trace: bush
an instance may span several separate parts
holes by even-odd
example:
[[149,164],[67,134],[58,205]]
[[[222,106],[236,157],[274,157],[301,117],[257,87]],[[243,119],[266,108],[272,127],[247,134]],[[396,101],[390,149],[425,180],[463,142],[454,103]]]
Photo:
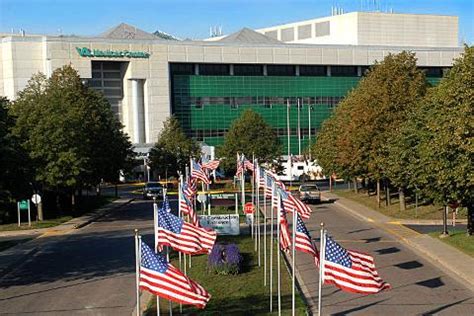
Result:
[[216,274],[227,275],[231,274],[236,276],[241,270],[243,258],[236,244],[215,244],[208,258],[208,267],[209,271]]

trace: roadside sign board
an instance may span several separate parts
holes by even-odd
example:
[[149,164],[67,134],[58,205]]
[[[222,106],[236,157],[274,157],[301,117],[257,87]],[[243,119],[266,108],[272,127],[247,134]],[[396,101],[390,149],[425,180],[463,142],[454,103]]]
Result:
[[200,203],[205,203],[207,199],[207,196],[204,194],[198,194],[197,199]]
[[31,200],[35,205],[39,205],[37,204],[41,203],[41,196],[38,194],[33,194],[31,198]]
[[17,211],[18,223],[18,227],[21,227],[21,211],[23,210],[27,210],[28,212],[28,225],[31,226],[31,220],[30,201],[28,200],[22,200],[17,202]]
[[19,209],[22,210],[27,210],[29,209],[29,205],[28,200],[20,200],[18,203]]
[[253,221],[253,216],[255,215],[251,214],[246,214],[246,224],[248,225],[252,225]]
[[253,203],[249,202],[244,205],[244,210],[245,214],[253,214],[255,211],[255,205],[254,207]]
[[240,233],[239,215],[230,214],[228,215],[202,215],[198,216],[200,223],[202,227],[211,228],[215,230],[218,235],[239,235]]

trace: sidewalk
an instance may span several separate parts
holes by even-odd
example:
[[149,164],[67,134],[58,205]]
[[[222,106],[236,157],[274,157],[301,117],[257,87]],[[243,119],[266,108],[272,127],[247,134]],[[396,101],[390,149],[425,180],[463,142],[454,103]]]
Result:
[[10,270],[12,266],[21,261],[24,256],[33,254],[38,250],[43,238],[46,237],[61,235],[66,234],[83,227],[100,218],[105,215],[110,211],[123,207],[133,201],[133,199],[122,199],[120,198],[110,203],[103,207],[82,216],[74,218],[69,221],[53,227],[47,228],[28,230],[0,232],[0,238],[7,240],[24,237],[33,237],[33,240],[23,243],[17,245],[0,252],[0,277],[1,277]]
[[384,230],[407,245],[416,252],[434,263],[446,273],[462,282],[465,286],[474,291],[474,258],[460,251],[455,248],[429,236],[422,234],[403,226],[403,222],[384,215],[349,199],[343,198],[328,192],[323,193],[324,199],[335,200],[335,204],[347,212]]

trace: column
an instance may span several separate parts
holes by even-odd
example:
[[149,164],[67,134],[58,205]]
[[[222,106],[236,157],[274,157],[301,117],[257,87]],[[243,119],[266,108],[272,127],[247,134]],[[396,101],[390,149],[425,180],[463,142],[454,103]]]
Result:
[[145,142],[144,123],[144,101],[143,84],[143,80],[139,79],[130,79],[132,84],[132,102],[133,124],[133,143],[138,144]]

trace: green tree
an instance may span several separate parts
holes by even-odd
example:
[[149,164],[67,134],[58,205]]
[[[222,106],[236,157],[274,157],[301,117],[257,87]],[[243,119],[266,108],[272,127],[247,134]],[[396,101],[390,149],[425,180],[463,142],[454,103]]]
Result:
[[[29,185],[31,178],[31,173],[29,169],[29,162],[26,154],[19,145],[18,140],[15,136],[11,134],[11,129],[15,123],[14,119],[9,113],[9,108],[11,104],[8,99],[0,96],[0,222],[9,221],[16,213],[13,206],[15,199],[29,197],[31,192]],[[10,214],[9,210],[13,211]]]
[[[346,177],[368,177],[377,181],[377,194],[380,202],[380,180],[389,174],[394,175],[394,181],[399,188],[401,200],[400,206],[402,210],[405,208],[404,195],[406,184],[397,172],[404,169],[403,160],[397,165],[393,165],[389,151],[390,142],[399,134],[402,123],[406,121],[408,116],[424,95],[426,90],[426,82],[424,74],[416,66],[416,59],[413,53],[404,52],[395,55],[390,54],[381,62],[376,64],[360,82],[358,86],[341,102],[334,114],[335,118],[330,120],[328,124],[333,126],[323,128],[314,147],[315,156],[327,167]],[[328,133],[336,133],[336,135],[324,135]],[[327,146],[336,146],[328,150]]]
[[83,85],[77,71],[70,66],[66,66],[55,70],[49,80],[42,74],[34,75],[30,80],[26,88],[18,94],[18,99],[12,104],[11,113],[17,118],[13,133],[19,137],[22,146],[28,153],[34,164],[36,180],[50,188],[58,188],[67,189],[71,194],[73,207],[75,191],[86,185],[96,185],[101,179],[112,180],[117,179],[119,170],[126,167],[132,156],[132,147],[127,137],[121,130],[122,126],[114,116],[109,104],[102,95]]
[[244,153],[247,158],[251,158],[253,154],[261,162],[271,163],[281,155],[281,146],[278,139],[273,130],[264,120],[261,115],[249,109],[243,112],[240,117],[233,122],[225,136],[223,144],[218,149],[218,156],[223,159],[221,164],[227,172],[235,171],[236,165],[236,157],[237,153]]
[[185,167],[189,162],[190,157],[200,158],[200,147],[198,143],[192,139],[186,136],[177,119],[173,115],[164,122],[162,131],[160,133],[157,141],[150,152],[151,168],[164,177],[166,174],[177,176],[178,171],[184,172]]
[[463,55],[455,61],[453,67],[439,85],[432,89],[420,107],[416,116],[418,120],[420,143],[417,148],[420,159],[417,172],[418,180],[423,187],[425,193],[436,201],[445,205],[452,202],[458,202],[468,209],[468,234],[472,235],[474,229],[473,225],[474,209],[474,78],[474,48],[466,46]]
[[407,180],[411,162],[404,159],[411,156],[412,147],[400,147],[394,144],[401,132],[401,127],[409,119],[410,115],[418,105],[426,93],[427,85],[424,73],[417,67],[414,53],[403,52],[396,55],[389,55],[368,74],[361,87],[372,109],[373,116],[369,117],[371,121],[371,138],[369,152],[370,157],[368,167],[369,171],[378,182],[378,188],[380,179],[388,177],[392,183],[399,188],[400,210],[405,210],[405,192],[408,184]]

